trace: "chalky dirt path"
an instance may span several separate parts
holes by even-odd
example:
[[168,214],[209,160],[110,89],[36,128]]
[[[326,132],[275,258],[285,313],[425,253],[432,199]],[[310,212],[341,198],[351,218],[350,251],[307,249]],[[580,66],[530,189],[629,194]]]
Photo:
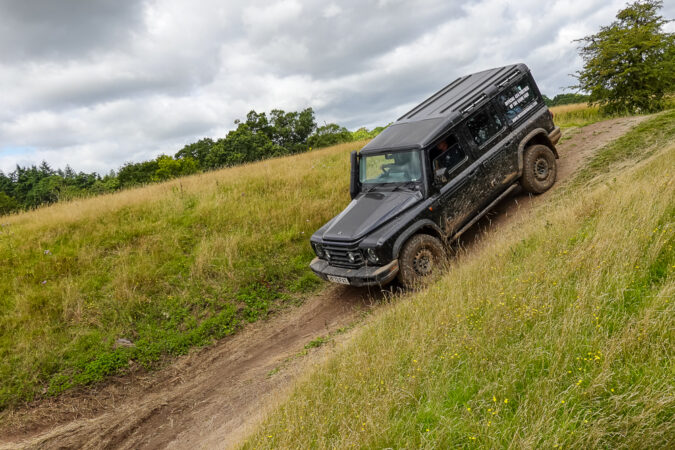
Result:
[[[208,348],[195,351],[153,374],[139,373],[113,379],[103,385],[66,394],[56,399],[43,400],[3,415],[0,425],[0,448],[38,448],[43,449],[88,448],[156,449],[163,448],[226,448],[237,444],[267,411],[288,395],[294,381],[332,350],[332,343],[303,352],[309,342],[356,323],[370,310],[383,303],[388,293],[339,286],[331,286],[299,307],[289,308],[266,320],[251,325],[241,332]],[[552,190],[559,188],[596,150],[625,133],[645,117],[634,117],[609,120],[571,131],[559,146],[558,181]],[[506,199],[487,217],[478,222],[463,238],[463,246],[469,251],[483,229],[504,226],[534,202],[545,201],[546,194],[537,198],[519,194]],[[349,333],[342,333],[335,340],[349,339]]]

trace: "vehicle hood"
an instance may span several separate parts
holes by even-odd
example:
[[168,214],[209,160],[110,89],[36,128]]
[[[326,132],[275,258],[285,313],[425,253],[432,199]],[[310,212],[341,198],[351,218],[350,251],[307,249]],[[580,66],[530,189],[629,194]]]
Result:
[[417,203],[423,198],[419,191],[395,191],[393,192],[371,192],[357,196],[341,213],[328,223],[321,237],[326,240],[341,241],[353,241],[359,239]]

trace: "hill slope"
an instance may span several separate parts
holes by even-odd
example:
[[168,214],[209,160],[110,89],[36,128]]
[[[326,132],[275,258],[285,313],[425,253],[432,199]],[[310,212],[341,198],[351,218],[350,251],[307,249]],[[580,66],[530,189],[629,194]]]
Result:
[[[161,361],[230,334],[315,289],[321,283],[307,267],[313,255],[307,242],[310,234],[347,205],[348,152],[364,145],[362,141],[308,153],[194,176],[144,188],[62,204],[0,219],[0,409],[39,397],[56,395],[72,387],[91,384],[111,375],[157,366]],[[559,110],[559,125],[577,125],[599,120],[597,110],[574,106]]]
[[151,367],[162,357],[184,353],[192,346],[205,344],[226,335],[320,285],[307,266],[313,255],[307,242],[309,235],[348,203],[347,187],[348,159],[344,154],[364,144],[360,142],[181,179],[172,182],[54,206],[2,219],[0,230],[0,409],[45,394],[56,394],[72,386],[87,384],[126,370],[129,365]]
[[[93,389],[79,389],[57,398],[35,402],[26,408],[12,408],[0,414],[0,447],[16,448],[18,442],[43,448],[123,446],[131,448],[193,445],[197,441],[206,446],[221,446],[245,432],[267,406],[267,399],[279,399],[286,395],[284,386],[315,358],[333,346],[316,347],[324,343],[347,338],[353,334],[340,332],[366,310],[376,311],[389,303],[370,296],[368,290],[334,288],[322,290],[298,308],[290,308],[246,329],[244,333],[222,340],[218,344],[191,354],[158,372],[145,374],[134,371],[131,377],[118,377]],[[583,165],[583,158],[595,154],[599,148],[620,136],[646,117],[634,117],[610,120],[567,132],[564,141],[560,146],[559,181],[553,191],[542,197],[515,196],[502,203],[497,212],[474,228],[496,230],[481,244],[480,233],[471,232],[464,241],[468,252],[480,252],[483,244],[499,239],[503,232],[528,217],[532,206],[550,202],[549,198],[565,190],[573,173]],[[659,119],[601,150],[603,164],[623,158],[621,151],[636,147],[624,145],[626,141],[640,137],[636,142],[641,147],[656,148],[669,137],[652,131],[665,130]],[[292,356],[309,352],[310,358]],[[604,170],[602,164],[593,171]]]
[[355,338],[303,381],[288,401],[266,420],[245,447],[266,448],[331,447],[405,448],[496,447],[593,447],[664,448],[675,440],[675,388],[674,384],[675,294],[675,183],[671,175],[675,162],[675,110],[652,118],[599,152],[573,181],[497,235],[488,233],[481,247],[457,259],[448,273],[432,286],[377,315]]

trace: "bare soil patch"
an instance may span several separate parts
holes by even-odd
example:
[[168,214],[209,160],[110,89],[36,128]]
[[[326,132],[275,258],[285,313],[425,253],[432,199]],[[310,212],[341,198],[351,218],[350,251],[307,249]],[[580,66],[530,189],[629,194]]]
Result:
[[[0,448],[222,448],[232,446],[263,417],[266,410],[284,398],[299,375],[327,350],[325,346],[296,358],[310,341],[329,335],[358,321],[361,316],[382,302],[388,293],[350,287],[330,286],[318,295],[307,300],[302,306],[281,312],[266,320],[248,326],[243,331],[208,348],[197,350],[161,370],[149,374],[141,372],[113,379],[101,386],[75,391],[53,399],[47,399],[0,415]],[[645,118],[633,117],[609,120],[568,132],[559,146],[558,179],[552,191],[558,188],[598,149],[622,135]],[[546,201],[547,193],[539,197],[518,194],[507,198],[462,237],[462,247],[468,250],[480,240],[480,236],[485,229],[503,226],[536,201]]]

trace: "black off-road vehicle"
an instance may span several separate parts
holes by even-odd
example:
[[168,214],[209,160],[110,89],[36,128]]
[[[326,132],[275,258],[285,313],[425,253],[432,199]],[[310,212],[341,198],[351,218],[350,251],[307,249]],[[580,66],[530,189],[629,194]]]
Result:
[[488,70],[459,78],[405,114],[364,147],[359,153],[352,151],[350,192],[352,201],[345,210],[322,227],[311,238],[311,244],[317,256],[311,263],[312,270],[321,278],[334,282],[358,286],[386,284],[398,276],[403,285],[412,286],[436,269],[444,258],[446,248],[502,199],[520,187],[533,194],[543,193],[555,183],[557,152],[555,146],[561,135],[526,65],[518,64]]

